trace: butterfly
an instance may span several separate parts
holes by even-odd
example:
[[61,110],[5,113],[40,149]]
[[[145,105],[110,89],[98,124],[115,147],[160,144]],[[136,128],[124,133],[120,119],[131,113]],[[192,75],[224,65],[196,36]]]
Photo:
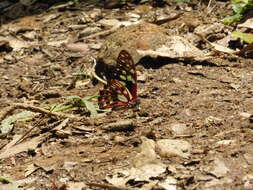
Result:
[[137,101],[137,79],[136,68],[132,57],[126,50],[122,50],[119,54],[117,59],[117,63],[115,69],[113,69],[111,75],[111,79],[109,79],[108,84],[104,86],[104,89],[100,90],[99,94],[98,103],[100,109],[115,108],[115,107],[136,105]]

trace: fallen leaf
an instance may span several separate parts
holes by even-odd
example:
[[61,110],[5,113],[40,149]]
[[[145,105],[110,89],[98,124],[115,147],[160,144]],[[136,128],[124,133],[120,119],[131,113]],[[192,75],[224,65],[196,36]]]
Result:
[[9,42],[10,47],[14,50],[12,51],[17,51],[23,48],[27,48],[31,46],[32,44],[33,43],[29,43],[26,41],[20,40],[14,37],[10,36],[6,37],[1,37],[0,35],[0,41],[5,41]]
[[239,27],[241,27],[253,29],[253,18],[248,18],[250,19],[247,19],[244,23],[236,25]]
[[[7,145],[0,153],[0,159],[8,158],[9,157],[19,153],[22,152],[30,150],[34,150],[42,141],[45,137],[47,135],[41,135],[39,136],[34,138],[27,141],[23,143],[11,146],[9,146]],[[14,142],[10,142],[9,144],[12,143]]]
[[137,52],[143,56],[147,56],[156,57],[160,56],[163,57],[179,59],[189,59],[201,61],[202,60],[206,60],[210,58],[206,56],[205,55],[201,50],[200,50],[194,46],[185,39],[183,37],[177,36],[168,36],[166,40],[165,44],[158,48],[154,50],[137,50]]
[[216,158],[214,161],[213,166],[209,171],[210,173],[218,178],[224,177],[230,170],[225,164],[223,160]]
[[231,54],[237,53],[236,52],[236,51],[232,49],[226,47],[215,43],[210,43],[212,42],[208,43],[217,51],[226,53]]
[[102,25],[103,26],[108,26],[106,27],[111,26],[120,26],[120,22],[121,23],[119,20],[115,19],[101,19],[98,23]]
[[1,121],[0,129],[1,133],[5,134],[12,130],[13,126],[13,123],[18,120],[24,118],[31,117],[33,114],[33,112],[28,111],[24,111],[22,112],[21,112],[17,114],[15,114]]
[[[152,140],[145,137],[141,137],[142,141],[142,143],[140,147],[139,146],[140,151],[133,159],[132,163],[133,167],[129,169],[116,171],[116,174],[112,176],[107,176],[106,179],[108,182],[118,187],[125,187],[128,182],[133,180],[135,184],[140,183],[144,186],[138,188],[142,190],[152,189],[152,187],[159,181],[157,180],[151,180],[152,177],[158,177],[158,176],[166,171],[166,165],[161,162],[162,161],[158,159],[158,156],[155,151],[155,142]],[[143,185],[144,180],[145,181],[145,185]]]

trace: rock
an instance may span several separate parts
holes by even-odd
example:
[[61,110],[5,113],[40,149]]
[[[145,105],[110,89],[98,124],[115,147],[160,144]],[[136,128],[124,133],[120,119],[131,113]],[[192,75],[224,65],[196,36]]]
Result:
[[121,120],[114,123],[111,123],[102,127],[102,129],[106,130],[107,131],[130,131],[134,129],[135,127],[134,123],[132,122],[134,121],[128,120]]
[[253,188],[253,174],[248,174],[244,176],[242,180],[244,184],[245,190],[252,190]]
[[146,164],[153,163],[154,163],[158,162],[157,157],[157,155],[155,151],[155,142],[152,140],[145,137],[141,137],[142,143],[139,148],[139,152],[135,157],[133,160],[133,166],[137,168],[142,166]]
[[244,156],[245,159],[249,165],[253,165],[253,153],[245,153]]
[[154,49],[162,45],[167,37],[164,29],[154,24],[147,23],[143,21],[142,23],[130,25],[119,29],[114,33],[107,37],[102,47],[98,57],[100,58],[102,62],[111,65],[115,65],[119,52],[124,49],[128,51],[132,56],[135,62],[136,63],[141,57],[136,50],[138,49],[143,50],[150,49]]
[[88,44],[79,42],[80,43],[69,43],[64,46],[69,50],[73,52],[77,52],[86,53],[89,51],[89,47]]
[[187,128],[186,124],[182,124],[178,123],[179,124],[172,124],[170,127],[171,130],[173,135],[176,136],[181,135],[185,135],[187,132]]
[[158,154],[162,157],[166,157],[166,158],[178,156],[180,157],[187,158],[190,156],[191,146],[187,141],[179,140],[164,139],[157,141],[156,145]]
[[111,27],[112,26],[116,26],[120,25],[120,21],[116,19],[103,19],[99,21],[100,22],[97,22],[103,26],[107,27],[110,26]]
[[230,170],[225,164],[223,160],[219,159],[216,158],[214,161],[213,166],[210,170],[209,172],[213,175],[217,177],[217,178],[224,177]]

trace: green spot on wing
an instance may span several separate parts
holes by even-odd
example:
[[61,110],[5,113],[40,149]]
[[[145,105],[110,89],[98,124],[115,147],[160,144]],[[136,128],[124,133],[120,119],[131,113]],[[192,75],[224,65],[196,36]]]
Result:
[[131,75],[127,75],[127,80],[129,81],[133,81],[133,79]]
[[128,100],[124,95],[118,94],[118,100],[119,100],[123,102],[128,102]]
[[120,79],[123,80],[127,80],[127,79],[124,75],[120,75]]

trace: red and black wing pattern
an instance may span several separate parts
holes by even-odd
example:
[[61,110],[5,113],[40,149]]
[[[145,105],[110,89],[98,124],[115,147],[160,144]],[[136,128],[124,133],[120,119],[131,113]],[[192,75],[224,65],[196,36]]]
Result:
[[137,99],[137,77],[135,65],[133,60],[131,56],[126,50],[122,50],[119,54],[117,61],[116,68],[114,72],[112,73],[113,79],[109,80],[107,85],[105,85],[103,90],[100,90],[100,95],[98,99],[99,108],[101,109],[112,108],[118,106],[126,106],[131,105],[136,103]]

